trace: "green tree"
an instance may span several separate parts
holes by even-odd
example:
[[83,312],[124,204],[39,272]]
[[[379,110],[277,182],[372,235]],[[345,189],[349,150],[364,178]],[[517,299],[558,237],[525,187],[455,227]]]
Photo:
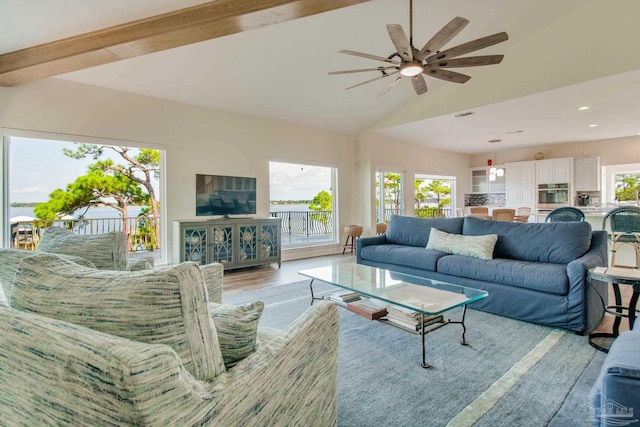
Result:
[[424,190],[428,198],[435,201],[439,210],[451,204],[450,195],[451,194],[450,181],[446,180],[440,180],[434,179],[429,183],[425,186]]
[[318,193],[312,200],[308,207],[311,211],[321,211],[317,213],[311,214],[311,218],[316,221],[320,222],[324,226],[325,233],[329,233],[328,226],[331,217],[332,205],[332,195],[327,191],[322,190]]
[[[72,183],[68,184],[65,190],[57,189],[50,193],[48,201],[37,205],[34,210],[35,215],[42,220],[50,220],[58,218],[61,214],[71,214],[79,209],[97,206],[107,206],[118,210],[122,218],[126,218],[128,205],[138,205],[148,203],[149,195],[143,191],[139,184],[122,175],[105,172],[97,163],[89,166],[88,173],[79,177]],[[129,236],[129,227],[128,222],[124,220],[123,231]]]
[[615,176],[615,194],[616,200],[621,201],[638,201],[638,194],[640,191],[640,174],[634,173],[636,174],[620,174]]
[[[159,170],[160,154],[158,150],[148,149],[140,149],[137,155],[132,155],[130,147],[116,146],[111,146],[88,144],[77,144],[76,150],[66,149],[62,150],[66,156],[76,159],[82,159],[89,156],[98,162],[95,164],[106,172],[112,172],[114,176],[121,175],[138,184],[142,185],[145,189],[149,196],[148,201],[152,215],[154,219],[155,237],[155,241],[158,242],[160,237],[159,210],[159,206],[157,196],[153,184],[159,178]],[[123,164],[116,164],[111,160],[99,160],[103,155],[105,150],[114,151],[127,163]]]

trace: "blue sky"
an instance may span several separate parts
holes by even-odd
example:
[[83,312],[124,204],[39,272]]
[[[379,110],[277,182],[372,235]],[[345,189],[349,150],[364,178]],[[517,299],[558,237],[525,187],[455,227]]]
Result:
[[[66,157],[63,153],[63,148],[74,149],[75,143],[47,140],[12,137],[10,148],[9,181],[11,202],[43,202],[48,200],[48,195],[57,188],[64,189],[78,177],[86,173],[88,165],[95,161],[90,158],[78,160]],[[270,162],[270,200],[310,200],[320,191],[330,191],[331,183],[331,168],[276,162]],[[107,149],[103,158],[109,157],[119,164],[124,162],[118,155],[110,155]]]
[[[43,202],[48,200],[48,195],[57,188],[65,189],[68,184],[74,182],[77,177],[86,174],[87,166],[95,162],[91,157],[78,160],[66,157],[63,153],[63,148],[74,149],[75,143],[46,140],[12,137],[10,148],[9,181],[11,202]],[[118,156],[109,155],[108,149],[103,158],[111,157],[115,162],[123,163],[122,159]]]

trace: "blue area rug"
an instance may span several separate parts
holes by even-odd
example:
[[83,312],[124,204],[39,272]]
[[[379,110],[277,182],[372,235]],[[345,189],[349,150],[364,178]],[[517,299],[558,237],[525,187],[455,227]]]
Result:
[[[462,328],[458,325],[448,325],[426,336],[427,360],[434,368],[424,370],[420,365],[421,346],[419,336],[359,316],[341,308],[338,371],[338,425],[352,427],[391,424],[395,426],[539,426],[589,426],[588,392],[604,357],[587,344],[587,336],[578,336],[571,332],[519,321],[470,309],[466,317],[468,347],[460,344]],[[260,325],[284,329],[310,305],[309,281],[304,281],[223,297],[223,303],[236,304],[258,300],[266,303]],[[324,296],[335,292],[337,288],[316,282],[314,292]],[[462,313],[458,308],[446,316],[456,321]]]

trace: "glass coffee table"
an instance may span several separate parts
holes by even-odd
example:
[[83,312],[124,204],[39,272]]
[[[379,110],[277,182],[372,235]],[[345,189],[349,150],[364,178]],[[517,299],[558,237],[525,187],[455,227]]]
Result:
[[[311,304],[316,300],[328,298],[315,296],[313,290],[314,281],[318,280],[334,286],[355,292],[361,296],[380,301],[394,309],[398,309],[402,312],[411,312],[416,314],[417,321],[415,331],[412,327],[402,326],[388,318],[383,317],[377,320],[421,336],[422,348],[422,368],[432,367],[426,362],[425,335],[448,324],[460,324],[462,328],[462,345],[468,345],[465,336],[466,328],[464,323],[467,304],[489,296],[486,291],[423,278],[358,264],[348,263],[341,263],[330,266],[299,271],[299,274],[310,278]],[[458,307],[463,307],[460,321],[445,320],[443,313]]]

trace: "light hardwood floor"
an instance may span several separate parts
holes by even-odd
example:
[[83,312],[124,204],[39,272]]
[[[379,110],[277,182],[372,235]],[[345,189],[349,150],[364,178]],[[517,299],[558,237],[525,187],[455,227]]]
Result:
[[281,285],[303,280],[306,278],[296,273],[301,270],[320,267],[336,263],[347,262],[355,262],[355,254],[344,253],[344,255],[340,254],[289,261],[282,262],[281,268],[278,268],[277,264],[259,267],[226,271],[223,278],[223,294],[228,295],[261,288]]
[[[283,262],[280,269],[276,264],[254,268],[241,269],[224,272],[223,285],[223,294],[226,295],[273,286],[277,286],[298,281],[305,280],[305,278],[296,273],[301,270],[320,267],[335,263],[348,262],[355,262],[355,255],[347,253],[334,255],[310,258]],[[602,332],[611,332],[614,316],[606,314],[605,319],[595,331]],[[632,293],[632,287],[622,285],[621,289],[623,305],[628,303]],[[620,329],[621,332],[629,329],[627,319],[623,319]],[[609,304],[613,304],[614,298],[611,287],[609,287],[610,292],[609,299]]]

